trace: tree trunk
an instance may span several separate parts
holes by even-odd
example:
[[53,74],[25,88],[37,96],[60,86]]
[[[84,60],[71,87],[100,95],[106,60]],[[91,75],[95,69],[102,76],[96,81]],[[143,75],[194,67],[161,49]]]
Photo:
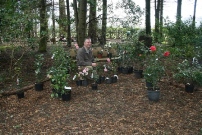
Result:
[[159,11],[160,7],[160,0],[156,0],[158,1],[155,0],[155,35],[154,41],[157,42],[158,42],[159,30],[159,23],[160,25],[159,20],[159,15],[160,11],[159,13],[160,9]]
[[178,0],[177,3],[177,14],[176,18],[177,16],[176,21],[180,21],[181,19],[181,12],[182,0]]
[[90,3],[90,9],[89,22],[88,26],[89,26],[88,32],[88,36],[91,37],[92,44],[96,43],[97,41],[97,33],[96,35],[97,31],[97,26],[96,11],[96,4],[97,6],[96,0],[92,0]]
[[195,27],[195,18],[196,10],[197,0],[195,0],[194,9],[193,20],[192,25],[193,23],[193,27]]
[[79,13],[78,18],[79,16],[78,21],[79,19],[78,26],[78,34],[77,32],[78,36],[78,44],[80,48],[81,46],[82,48],[83,44],[86,34],[86,20],[87,4],[87,0],[81,0],[79,3]]
[[107,0],[103,0],[103,11],[102,24],[102,29],[101,42],[100,44],[102,45],[106,44],[106,33],[107,19]]
[[[177,12],[176,21],[176,25],[178,29],[178,33],[181,34],[183,34],[179,31],[181,31],[181,10],[182,0],[178,0],[177,3]],[[174,39],[175,37],[175,42],[174,47],[176,45],[180,45],[182,42],[182,35],[175,35]]]
[[37,51],[42,52],[46,52],[47,43],[48,27],[47,19],[46,10],[46,0],[41,0],[40,3],[40,37],[39,50]]
[[69,2],[69,0],[66,0],[67,14],[67,46],[71,47],[71,40],[72,42],[71,37],[71,31],[70,33],[71,28],[70,15]]
[[59,0],[59,29],[60,33],[59,31],[61,37],[62,34],[65,38],[67,36],[65,36],[67,31],[66,22],[67,22],[66,19],[65,4],[64,0]]
[[[34,31],[34,37],[35,37],[39,36],[37,34],[37,20],[38,19],[34,18],[34,27],[33,25],[34,29],[33,27]],[[37,9],[34,9],[34,14],[37,14]]]
[[160,5],[160,29],[159,34],[160,32],[160,37],[162,40],[163,34],[163,6],[164,0],[161,0]]
[[146,34],[149,35],[151,34],[151,25],[150,12],[150,0],[146,0],[145,2],[146,4],[146,11],[145,16],[146,14],[145,18],[146,26]]
[[52,39],[51,40],[53,43],[54,45],[56,42],[55,36],[56,38],[55,33],[55,20],[54,7],[54,0],[52,0],[52,24],[53,22],[52,31]]
[[77,36],[78,32],[78,24],[79,20],[78,19],[78,11],[77,4],[77,0],[73,0],[73,4],[74,14],[75,19],[76,33],[76,39],[78,42],[78,34]]

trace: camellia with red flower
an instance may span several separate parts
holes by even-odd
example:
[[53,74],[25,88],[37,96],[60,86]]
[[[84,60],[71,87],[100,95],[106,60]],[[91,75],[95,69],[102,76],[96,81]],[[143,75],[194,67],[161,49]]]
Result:
[[154,52],[156,51],[156,46],[151,46],[150,49],[153,53]]
[[164,51],[164,56],[167,57],[171,54],[169,53],[171,52],[167,51],[165,53]]
[[153,85],[153,87],[157,87],[158,80],[159,81],[162,77],[162,75],[163,77],[165,73],[165,69],[166,69],[164,64],[166,59],[163,58],[170,56],[170,52],[169,51],[165,51],[160,47],[159,46],[158,50],[156,46],[152,46],[148,49],[150,49],[150,53],[148,57],[147,55],[146,64],[146,66],[143,72],[144,77],[146,81],[152,83]]

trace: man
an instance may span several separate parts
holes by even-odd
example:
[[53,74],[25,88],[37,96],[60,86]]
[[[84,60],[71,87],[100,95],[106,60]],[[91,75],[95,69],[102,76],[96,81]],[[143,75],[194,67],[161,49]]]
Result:
[[77,61],[77,65],[80,66],[87,66],[93,68],[91,67],[96,67],[96,63],[94,61],[93,54],[92,56],[91,44],[91,40],[90,38],[86,38],[84,41],[84,43],[83,47],[78,49],[77,54],[77,59],[76,57]]

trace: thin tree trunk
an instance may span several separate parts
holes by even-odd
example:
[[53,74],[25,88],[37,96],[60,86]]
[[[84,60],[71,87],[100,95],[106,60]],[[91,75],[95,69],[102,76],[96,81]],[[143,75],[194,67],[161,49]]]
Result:
[[158,1],[155,0],[155,38],[154,37],[155,42],[158,42],[159,28],[159,23],[160,25],[159,20],[159,14],[160,4],[160,0],[156,0]]
[[52,30],[52,41],[54,45],[56,42],[55,36],[56,38],[55,33],[55,20],[54,7],[54,0],[52,0],[52,21],[53,25]]
[[163,6],[164,0],[161,0],[160,5],[160,36],[162,40],[163,34]]
[[66,0],[67,14],[67,46],[71,47],[71,40],[72,42],[71,37],[71,31],[70,33],[71,28],[70,15],[69,2],[69,0]]
[[193,25],[195,28],[195,18],[196,10],[197,0],[195,0],[194,8],[193,21]]
[[146,28],[146,34],[150,35],[151,33],[151,25],[150,12],[150,0],[147,0],[145,1],[146,5],[146,11],[145,16],[146,20],[145,18]]
[[[34,37],[37,37],[37,19],[35,17],[34,22]],[[34,9],[34,14],[37,14],[37,9]]]
[[[178,0],[177,3],[177,10],[176,21],[176,25],[178,28],[178,33],[181,34],[183,33],[180,32],[181,28],[181,10],[182,0]],[[174,47],[176,45],[180,45],[182,42],[182,35],[175,35],[174,39],[175,37],[175,42]]]
[[107,19],[107,0],[103,0],[103,11],[102,24],[102,31],[101,44],[102,45],[106,44],[106,33]]
[[77,4],[77,0],[73,0],[73,4],[74,14],[75,19],[76,33],[76,39],[78,42],[78,34],[77,36],[78,32],[78,22],[79,24],[78,15],[78,11]]

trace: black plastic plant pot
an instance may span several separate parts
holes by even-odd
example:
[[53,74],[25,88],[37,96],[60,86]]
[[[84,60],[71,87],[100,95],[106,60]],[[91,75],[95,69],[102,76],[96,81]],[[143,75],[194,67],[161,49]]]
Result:
[[135,78],[139,79],[143,77],[143,70],[134,70],[134,72]]
[[42,91],[43,89],[43,83],[36,83],[35,86],[35,90],[38,91]]
[[158,88],[147,88],[148,95],[148,99],[151,101],[155,101],[155,102],[159,101],[160,97],[160,89]]
[[112,82],[112,78],[110,77],[111,78],[108,78],[104,81],[108,84],[111,84]]
[[67,101],[71,100],[71,89],[70,91],[64,94],[62,94],[62,99],[63,101]]
[[101,78],[98,78],[96,81],[97,84],[101,84],[102,83]]
[[122,68],[124,67],[118,67],[117,69],[119,73],[122,73]]
[[128,72],[129,68],[127,67],[122,67],[122,73],[124,74],[128,74]]
[[78,86],[82,86],[82,80],[76,80],[76,85]]
[[189,93],[193,93],[194,91],[194,85],[192,84],[185,84],[185,91]]
[[105,80],[105,76],[100,76],[101,82],[102,84]]
[[24,98],[24,92],[18,92],[17,95],[18,99]]
[[116,83],[117,82],[117,78],[118,77],[114,76],[110,78],[112,78],[112,83]]
[[91,84],[92,90],[97,90],[98,88],[98,84],[97,83],[93,83]]
[[128,66],[128,71],[129,75],[131,73],[133,73],[133,67],[131,66],[129,68]]
[[82,86],[88,86],[88,81],[86,80],[82,80]]

